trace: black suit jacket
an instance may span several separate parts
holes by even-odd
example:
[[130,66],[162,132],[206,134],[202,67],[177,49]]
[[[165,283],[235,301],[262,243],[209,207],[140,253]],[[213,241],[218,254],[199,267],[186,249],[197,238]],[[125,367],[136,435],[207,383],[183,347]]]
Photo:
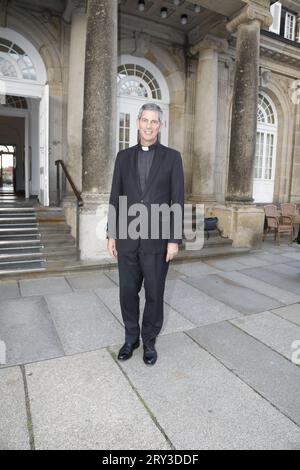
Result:
[[[176,218],[176,229],[180,225],[181,232],[183,225],[184,195],[184,177],[181,156],[179,152],[164,146],[158,143],[144,191],[141,189],[138,170],[138,155],[139,145],[120,151],[116,158],[113,176],[110,200],[110,204],[115,208],[117,216],[117,221],[116,234],[109,229],[108,236],[116,239],[116,247],[118,252],[130,252],[135,251],[139,248],[146,253],[163,253],[167,251],[167,242],[182,243],[182,233],[179,238],[174,238],[176,234],[174,220],[174,215],[171,211],[170,224],[170,234],[166,239],[162,230],[162,225],[164,217],[160,216],[159,234],[156,234],[154,238],[151,232],[151,205],[156,204],[156,205],[167,204],[169,208],[175,203],[180,205],[182,213],[180,223]],[[131,205],[138,203],[146,207],[148,211],[148,239],[144,239],[142,235],[139,239],[133,239],[129,237],[123,239],[119,232],[122,215],[120,215],[125,213],[119,205],[119,196],[127,196],[128,209]],[[127,230],[129,225],[137,216],[128,216],[126,223]],[[146,227],[140,227],[141,231]]]

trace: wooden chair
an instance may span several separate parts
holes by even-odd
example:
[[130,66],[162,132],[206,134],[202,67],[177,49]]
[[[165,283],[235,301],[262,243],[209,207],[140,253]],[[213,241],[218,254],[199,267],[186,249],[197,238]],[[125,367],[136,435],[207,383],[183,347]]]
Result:
[[[281,233],[286,233],[290,234],[290,241],[292,244],[293,238],[293,225],[290,219],[285,219],[285,223],[281,222],[280,217],[278,214],[278,210],[276,205],[271,204],[264,206],[264,207],[267,224],[267,228],[266,231],[269,232],[274,229],[275,239],[276,242],[277,240],[280,245],[280,237]],[[265,239],[265,231],[264,233],[263,240]]]
[[300,215],[298,210],[296,204],[290,203],[283,203],[281,204],[282,218],[282,222],[285,223],[291,223],[293,226],[293,234],[295,237],[295,231],[296,231],[295,227],[300,225]]

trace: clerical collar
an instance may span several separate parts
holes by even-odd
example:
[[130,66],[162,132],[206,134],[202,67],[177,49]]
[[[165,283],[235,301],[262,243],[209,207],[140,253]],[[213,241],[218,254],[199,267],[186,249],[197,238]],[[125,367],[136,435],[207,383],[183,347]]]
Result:
[[140,143],[139,142],[139,147],[142,151],[146,151],[147,152],[153,150],[155,150],[157,146],[158,141],[155,142],[155,143],[149,146],[144,146]]

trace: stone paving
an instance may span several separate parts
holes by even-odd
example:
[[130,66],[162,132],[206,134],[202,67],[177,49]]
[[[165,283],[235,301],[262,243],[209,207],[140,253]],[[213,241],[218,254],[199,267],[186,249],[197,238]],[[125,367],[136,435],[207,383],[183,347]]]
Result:
[[[98,271],[37,279],[0,282],[0,340],[6,344],[6,364],[0,368],[0,449],[166,449],[300,449],[300,366],[300,299],[300,245],[276,245],[268,240],[261,249],[244,255],[173,263],[168,276],[165,295],[165,324],[157,342],[158,360],[154,367],[147,367],[142,360],[142,347],[135,351],[131,360],[120,364],[115,358],[124,336],[118,297],[118,270]],[[145,300],[141,291],[141,310]]]

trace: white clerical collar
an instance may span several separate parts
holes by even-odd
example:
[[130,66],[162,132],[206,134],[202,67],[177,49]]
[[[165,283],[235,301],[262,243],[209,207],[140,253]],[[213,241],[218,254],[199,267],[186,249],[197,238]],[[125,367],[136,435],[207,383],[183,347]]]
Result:
[[142,146],[142,150],[145,151],[149,151],[149,147],[145,146]]

